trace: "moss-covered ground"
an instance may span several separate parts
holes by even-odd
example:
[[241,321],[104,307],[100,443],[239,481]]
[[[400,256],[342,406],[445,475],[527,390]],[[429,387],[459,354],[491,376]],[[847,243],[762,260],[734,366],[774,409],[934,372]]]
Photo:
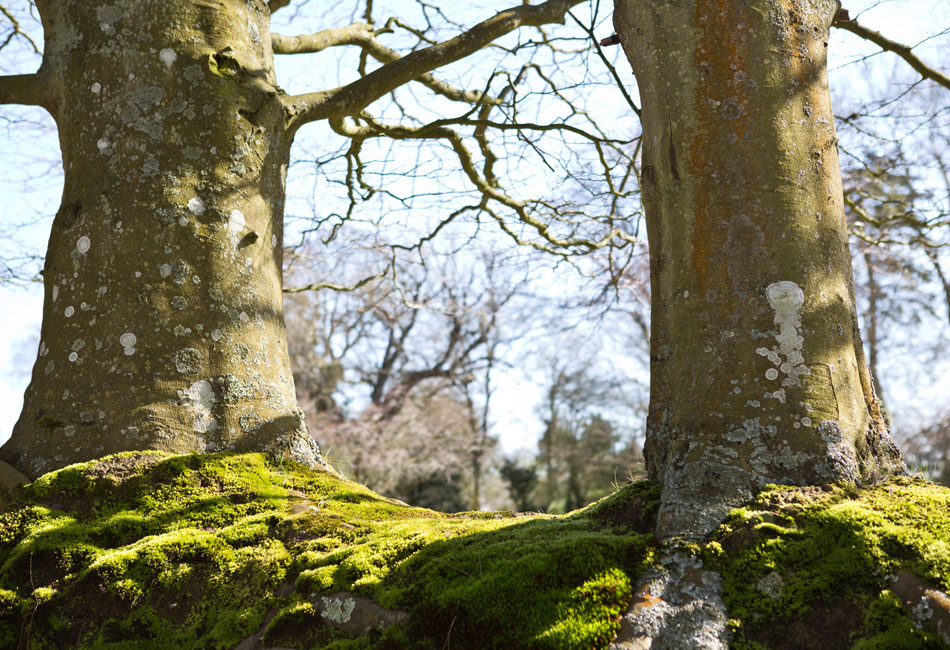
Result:
[[[258,453],[172,456],[149,452],[118,455],[49,473],[25,488],[0,521],[0,648],[204,649],[233,648],[265,626],[264,646],[349,649],[500,648],[605,648],[617,631],[637,577],[652,558],[656,542],[652,536],[658,489],[649,483],[635,484],[589,508],[561,517],[481,513],[447,515],[387,500],[359,485],[323,472],[271,462]],[[411,615],[400,624],[356,638],[326,624],[315,606],[320,595],[343,592],[370,597],[383,607]]]
[[[415,649],[603,649],[609,645],[631,600],[638,577],[655,559],[658,546],[652,534],[660,489],[647,482],[632,483],[590,507],[562,516],[468,513],[449,515],[404,505],[325,472],[273,462],[258,454],[168,455],[144,452],[113,456],[50,473],[24,488],[0,518],[0,648],[205,649],[260,648],[246,640],[264,631],[263,647],[402,650]],[[902,477],[870,488],[772,488],[748,507],[734,512],[700,551],[708,567],[721,570],[734,648],[854,648],[861,649],[946,648],[939,636],[919,626],[891,586],[897,572],[913,572],[936,590],[950,591],[950,490]],[[319,600],[333,594],[363,595],[389,611],[409,614],[392,626],[360,635],[329,625]]]
[[707,566],[718,566],[723,573],[724,593],[733,631],[732,647],[741,650],[768,648],[851,648],[855,650],[901,650],[950,648],[940,636],[919,626],[893,588],[896,575],[910,571],[932,587],[945,593],[950,589],[950,490],[918,479],[895,478],[873,487],[771,488],[761,493],[750,507],[734,511],[705,548]]

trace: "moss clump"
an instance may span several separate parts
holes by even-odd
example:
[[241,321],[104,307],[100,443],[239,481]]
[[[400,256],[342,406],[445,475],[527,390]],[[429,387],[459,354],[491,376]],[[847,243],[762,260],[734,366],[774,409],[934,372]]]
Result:
[[[121,454],[66,468],[44,476],[22,490],[13,508],[0,515],[0,647],[45,648],[231,648],[252,635],[263,633],[267,643],[300,648],[372,649],[442,647],[449,638],[453,648],[605,648],[616,632],[638,576],[653,555],[652,529],[658,495],[656,485],[635,484],[589,508],[563,517],[522,517],[504,513],[442,514],[401,504],[327,473],[269,461],[260,454],[167,455],[149,452]],[[409,613],[403,624],[362,635],[327,624],[316,606],[322,596],[343,593],[370,597],[382,607]]]
[[908,570],[946,593],[950,588],[950,490],[919,480],[900,477],[870,488],[768,488],[747,508],[734,511],[706,547],[707,564],[718,565],[723,574],[724,596],[737,649],[784,648],[924,649],[949,647],[937,636],[916,626],[900,599],[892,591],[894,575]]

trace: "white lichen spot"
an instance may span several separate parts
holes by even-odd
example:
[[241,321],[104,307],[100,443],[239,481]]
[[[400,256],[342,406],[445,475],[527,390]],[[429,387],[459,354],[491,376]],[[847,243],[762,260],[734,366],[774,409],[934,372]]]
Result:
[[103,137],[97,141],[97,146],[100,152],[104,153],[108,150],[110,146],[110,142],[107,138]]
[[183,226],[187,226],[188,224],[188,219],[184,216],[180,216],[178,221],[179,225]]
[[777,379],[778,375],[778,371],[773,368],[769,368],[766,372],[765,375],[768,380],[773,380]]
[[242,323],[246,323],[249,321],[249,317],[247,313],[243,311],[239,313],[239,319]]
[[182,404],[188,407],[194,416],[193,427],[196,432],[203,433],[215,430],[216,422],[211,413],[215,399],[213,388],[210,382],[205,380],[195,381],[186,391],[179,391],[179,397]]
[[764,357],[769,356],[770,352],[767,348],[761,347],[756,350],[757,354]]
[[[811,373],[805,364],[802,352],[803,338],[800,334],[801,322],[799,312],[804,303],[804,292],[796,283],[789,281],[781,281],[770,284],[766,289],[766,297],[775,313],[774,322],[778,328],[778,333],[774,337],[778,344],[769,351],[767,356],[772,363],[780,366],[780,371],[788,376],[782,382],[783,386],[801,386],[799,377]],[[782,400],[784,403],[784,391],[782,391]],[[775,378],[767,374],[770,380]],[[771,368],[768,372],[775,372]],[[760,349],[756,352],[761,354]]]
[[81,255],[87,253],[90,248],[91,244],[90,238],[84,235],[80,237],[77,241],[76,248],[77,252]]
[[71,352],[68,356],[68,360],[71,362],[76,362],[78,359],[78,353],[74,352]]
[[161,277],[164,278],[171,276],[172,272],[172,268],[171,264],[166,263],[159,266],[159,272]]
[[197,197],[193,197],[188,201],[187,206],[189,210],[193,213],[197,215],[203,214],[206,208],[204,201]]
[[220,329],[214,329],[210,334],[212,340],[216,342],[220,340],[221,339],[223,335]]
[[127,356],[132,356],[135,352],[135,345],[137,341],[137,337],[133,333],[128,332],[121,335],[119,339],[120,345],[123,345],[124,354]]
[[64,313],[65,317],[69,318],[73,316],[75,312],[75,310],[73,306],[68,306],[64,311]]
[[232,234],[236,234],[243,230],[246,224],[246,220],[242,212],[237,209],[233,209],[229,215],[228,228]]
[[175,51],[169,48],[164,48],[159,53],[159,57],[162,62],[169,70],[177,59],[177,55]]
[[339,624],[343,624],[349,621],[355,606],[355,600],[352,598],[342,598],[322,597],[323,606],[324,606],[321,616],[325,619]]
[[278,242],[276,234],[272,234],[271,240],[271,244],[272,248],[276,248]]
[[102,88],[100,83],[96,82],[97,83],[93,83],[90,89],[92,93],[97,95],[101,92],[101,88]]
[[59,293],[59,289],[58,285],[54,285],[52,288],[52,301],[55,302],[58,298]]
[[777,599],[781,597],[784,585],[784,581],[782,577],[779,573],[773,571],[758,580],[756,586],[759,591],[771,599]]
[[812,422],[811,418],[807,417],[802,417],[800,421],[802,425],[808,427],[812,426]]

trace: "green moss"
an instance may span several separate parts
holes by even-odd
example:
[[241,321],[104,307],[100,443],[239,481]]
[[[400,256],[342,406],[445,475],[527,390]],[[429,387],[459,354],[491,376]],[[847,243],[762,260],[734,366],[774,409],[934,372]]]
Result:
[[[442,514],[393,501],[331,474],[269,461],[259,454],[167,455],[149,452],[122,454],[48,473],[23,490],[16,505],[0,515],[0,647],[129,649],[228,648],[263,630],[268,644],[305,649],[366,650],[606,648],[616,632],[639,576],[654,561],[658,486],[644,482],[632,484],[586,508],[563,516],[515,516],[508,513]],[[721,570],[735,649],[808,647],[815,634],[840,646],[860,649],[941,648],[940,640],[915,626],[890,587],[889,575],[908,569],[943,591],[950,590],[950,490],[906,478],[863,489],[770,487],[746,508],[735,510],[700,551],[707,565]],[[410,615],[402,624],[354,638],[325,622],[317,605],[321,595],[351,592]]]
[[[516,517],[508,513],[468,513],[445,515],[386,499],[357,484],[320,471],[271,462],[256,453],[172,456],[152,452],[121,454],[55,471],[26,486],[14,507],[0,517],[0,640],[18,638],[28,619],[25,648],[231,648],[266,625],[267,643],[342,650],[441,647],[450,636],[452,648],[604,648],[614,635],[639,573],[652,558],[652,530],[657,490],[648,484],[635,484],[589,508],[564,517]],[[385,607],[410,613],[408,621],[394,628],[355,639],[325,624],[314,605],[319,595],[341,591],[369,596]]]
[[834,647],[869,648],[944,648],[939,639],[915,626],[897,597],[890,590],[889,576],[908,569],[944,591],[950,587],[950,490],[918,480],[899,478],[869,488],[784,488],[771,485],[750,506],[733,512],[704,550],[706,562],[723,570],[724,597],[730,614],[735,648],[808,647],[810,643],[840,643]]

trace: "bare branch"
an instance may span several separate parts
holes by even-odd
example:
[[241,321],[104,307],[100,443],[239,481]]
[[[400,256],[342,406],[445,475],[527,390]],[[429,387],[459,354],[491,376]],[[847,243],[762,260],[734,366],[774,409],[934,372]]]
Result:
[[[418,128],[399,125],[385,125],[363,111],[359,117],[367,126],[349,125],[341,118],[330,119],[330,125],[336,133],[358,140],[379,137],[387,137],[395,140],[414,139],[441,139],[447,141],[458,157],[463,172],[484,197],[478,208],[492,217],[503,231],[518,243],[530,246],[539,250],[564,256],[566,249],[578,249],[582,251],[592,251],[605,247],[616,239],[632,243],[632,239],[618,228],[613,228],[601,238],[596,240],[584,238],[561,238],[554,234],[548,225],[529,212],[528,207],[525,203],[511,197],[480,175],[473,159],[460,134],[444,126],[426,125]],[[515,212],[521,222],[534,230],[543,241],[525,240],[519,237],[501,217],[488,208],[487,201],[494,201],[503,205]]]
[[852,20],[841,20],[834,23],[835,27],[848,31],[875,44],[883,50],[895,53],[899,56],[924,78],[932,81],[950,90],[950,77],[930,67],[914,54],[911,47],[891,40],[879,33],[863,26]]
[[42,53],[38,46],[28,34],[21,29],[18,19],[8,10],[4,6],[0,5],[0,12],[6,19],[10,21],[12,28],[10,33],[0,44],[0,49],[9,44],[14,37],[18,36],[26,40],[30,45],[35,53],[40,54]]
[[[346,27],[334,29],[323,30],[314,34],[288,37],[273,32],[271,36],[274,54],[296,54],[315,53],[331,47],[346,45],[356,45],[379,62],[387,64],[397,61],[401,58],[399,53],[387,47],[377,40],[372,25],[365,23],[355,23]],[[463,90],[452,86],[429,73],[424,73],[413,79],[436,93],[453,100],[472,104],[486,102],[495,103],[495,100],[480,92]]]
[[523,5],[503,11],[450,40],[413,52],[376,70],[364,77],[338,89],[295,96],[289,99],[291,116],[289,127],[292,131],[305,123],[326,118],[356,115],[372,102],[410,81],[437,68],[469,56],[502,36],[522,27],[564,22],[566,11],[585,0],[548,0],[538,5]]
[[358,45],[368,37],[372,38],[373,33],[372,26],[366,23],[355,23],[345,27],[322,30],[313,34],[294,36],[286,36],[276,33],[271,33],[271,40],[274,54],[296,54],[315,53],[331,47],[342,45]]
[[51,111],[54,103],[52,89],[44,77],[38,74],[0,76],[0,104],[14,104],[42,106]]
[[337,292],[349,292],[354,291],[374,281],[381,279],[387,275],[392,265],[389,265],[381,272],[371,276],[365,277],[353,284],[348,286],[331,283],[317,283],[296,287],[284,288],[282,292],[291,294],[307,291],[329,290]]

